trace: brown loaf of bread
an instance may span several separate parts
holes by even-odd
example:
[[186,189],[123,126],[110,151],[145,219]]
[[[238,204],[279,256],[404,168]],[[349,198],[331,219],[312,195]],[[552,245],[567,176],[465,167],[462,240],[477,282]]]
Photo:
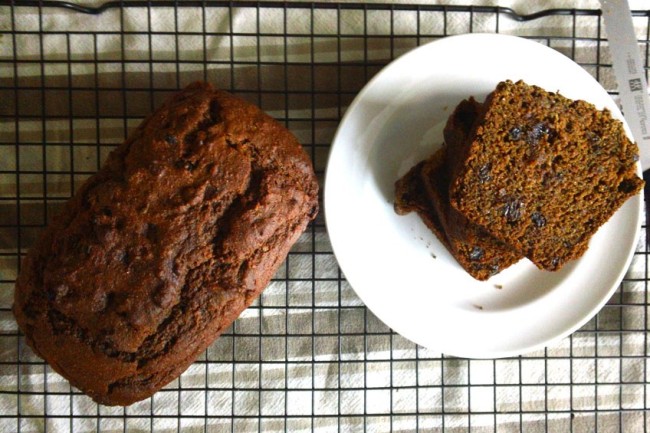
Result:
[[100,403],[111,405],[127,405],[150,396],[182,373],[262,292],[294,243],[318,211],[318,184],[309,158],[291,133],[255,106],[204,83],[195,83],[173,96],[139,126],[122,145],[112,152],[98,173],[89,178],[48,227],[24,259],[15,292],[14,313],[29,346],[74,385]]
[[592,104],[579,100],[571,100],[561,95],[523,82],[504,81],[488,96],[463,147],[459,149],[449,188],[450,203],[457,211],[501,241],[527,257],[541,269],[559,270],[567,261],[581,257],[591,237],[627,199],[638,193],[645,183],[636,173],[638,146],[629,140],[620,121],[613,119],[608,110],[597,110]]

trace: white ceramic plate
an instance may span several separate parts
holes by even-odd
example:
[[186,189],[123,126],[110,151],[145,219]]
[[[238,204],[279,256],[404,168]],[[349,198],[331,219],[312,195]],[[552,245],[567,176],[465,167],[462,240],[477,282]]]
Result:
[[349,283],[372,312],[397,332],[418,344],[448,355],[475,358],[493,358],[517,355],[540,348],[576,330],[596,314],[615,291],[630,263],[639,233],[643,199],[640,195],[628,201],[595,235],[586,254],[556,273],[541,271],[525,259],[485,282],[476,281],[463,270],[415,213],[400,217],[393,211],[394,182],[416,163],[432,154],[442,144],[442,129],[450,113],[461,100],[472,95],[481,101],[502,79],[523,80],[571,98],[590,101],[600,108],[608,107],[616,118],[623,119],[613,100],[591,75],[564,55],[539,43],[515,37],[491,34],[469,34],[441,39],[413,50],[388,65],[367,84],[348,109],[338,129],[330,154],[326,175],[324,199],[326,221],[334,252]]

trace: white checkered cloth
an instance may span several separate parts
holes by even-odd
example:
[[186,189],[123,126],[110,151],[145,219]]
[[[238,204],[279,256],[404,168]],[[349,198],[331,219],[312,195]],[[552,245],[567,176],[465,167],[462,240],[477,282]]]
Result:
[[[23,227],[19,246],[15,229],[0,230],[0,302],[0,432],[173,431],[415,431],[439,432],[600,431],[630,432],[647,430],[647,322],[646,265],[644,254],[636,257],[623,287],[599,316],[577,333],[547,349],[520,358],[497,360],[466,360],[446,357],[415,345],[390,330],[365,308],[341,275],[320,216],[317,227],[303,235],[287,261],[259,301],[184,374],[152,398],[123,409],[98,406],[46,366],[24,344],[9,310],[17,268],[16,251],[31,244],[39,228]],[[369,11],[367,22],[362,11],[344,11],[338,21],[336,9],[290,10],[237,8],[188,8],[146,8],[110,9],[95,17],[57,9],[15,8],[16,46],[6,33],[0,43],[0,81],[38,89],[19,92],[20,113],[38,117],[8,122],[0,118],[0,143],[21,142],[18,159],[13,145],[0,144],[0,197],[21,196],[21,224],[42,225],[44,184],[49,198],[48,217],[56,210],[56,197],[66,198],[105,157],[110,147],[68,145],[90,143],[115,144],[170,90],[204,77],[227,89],[284,89],[285,83],[294,89],[331,86],[337,71],[323,66],[310,78],[308,62],[337,61],[339,42],[342,61],[385,60],[415,47],[416,38],[397,39],[392,47],[386,39],[369,43],[367,54],[360,38],[325,38],[340,29],[343,33],[384,35],[390,32],[386,11]],[[288,97],[241,92],[272,115],[284,120],[304,143],[330,143],[342,110],[354,95],[312,105],[312,99],[297,92]],[[569,40],[554,47],[585,63],[608,62],[607,51],[597,52],[598,29],[593,18],[561,16],[520,23],[500,16],[499,32],[530,36],[549,35],[584,38],[574,47]],[[152,101],[144,91],[141,100],[129,98],[130,121],[123,121],[122,85],[161,89]],[[414,14],[396,12],[392,30],[395,34],[414,35]],[[446,27],[448,34],[469,32],[468,13],[448,13]],[[543,6],[523,1],[451,2],[455,4],[500,4],[528,14]],[[440,15],[422,13],[419,25],[422,33],[442,33]],[[476,13],[471,31],[494,32],[496,15]],[[543,7],[599,8],[598,1],[554,1],[546,2]],[[15,224],[15,202],[0,202],[0,226]],[[316,170],[324,170],[328,148],[316,146],[313,154]],[[0,6],[0,31],[12,29],[11,9]],[[150,23],[152,31],[169,32],[150,39],[145,33],[120,37],[119,31],[147,32]],[[614,74],[606,70],[599,77],[606,88],[616,89]],[[343,77],[353,89],[362,86],[358,73]],[[58,89],[46,91],[46,106],[30,103],[41,100],[40,84]],[[202,31],[203,25],[212,34],[175,37],[175,32]],[[646,36],[648,19],[635,21],[639,35]],[[88,108],[90,119],[68,118]],[[633,9],[647,8],[645,1],[631,1]],[[173,60],[182,60],[179,81]],[[91,89],[68,94],[67,86]],[[122,75],[122,58],[131,59]],[[21,171],[19,192],[14,170]],[[68,37],[55,31],[79,31]],[[268,77],[287,78],[279,85]],[[230,32],[231,22],[236,37],[221,36]],[[39,28],[49,33],[42,37],[35,33]],[[95,92],[95,87],[116,89]],[[95,39],[88,33],[102,31]],[[205,70],[203,61],[214,62]],[[284,61],[290,64],[284,77]]]

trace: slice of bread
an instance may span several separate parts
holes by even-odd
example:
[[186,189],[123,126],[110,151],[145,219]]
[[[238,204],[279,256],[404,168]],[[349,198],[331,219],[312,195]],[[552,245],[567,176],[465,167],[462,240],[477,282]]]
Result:
[[637,176],[638,146],[628,139],[621,122],[613,118],[608,110],[599,110],[585,101],[569,99],[563,96],[523,82],[504,81],[487,97],[451,175],[449,194],[451,205],[470,221],[482,227],[493,236],[523,254],[541,269],[559,270],[565,263],[582,255],[586,249],[590,238],[628,198],[638,193],[645,183]]

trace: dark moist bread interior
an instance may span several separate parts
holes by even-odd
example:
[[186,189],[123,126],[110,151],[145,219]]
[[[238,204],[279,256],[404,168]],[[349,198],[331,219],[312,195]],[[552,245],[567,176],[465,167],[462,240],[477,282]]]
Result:
[[579,100],[571,100],[561,95],[521,82],[503,81],[486,99],[457,169],[452,177],[449,192],[451,205],[473,223],[482,227],[493,236],[523,254],[541,269],[558,270],[568,261],[583,255],[591,237],[627,199],[638,193],[644,184],[637,174],[638,148],[627,136],[621,122],[613,118],[608,110],[597,110],[592,104]]

